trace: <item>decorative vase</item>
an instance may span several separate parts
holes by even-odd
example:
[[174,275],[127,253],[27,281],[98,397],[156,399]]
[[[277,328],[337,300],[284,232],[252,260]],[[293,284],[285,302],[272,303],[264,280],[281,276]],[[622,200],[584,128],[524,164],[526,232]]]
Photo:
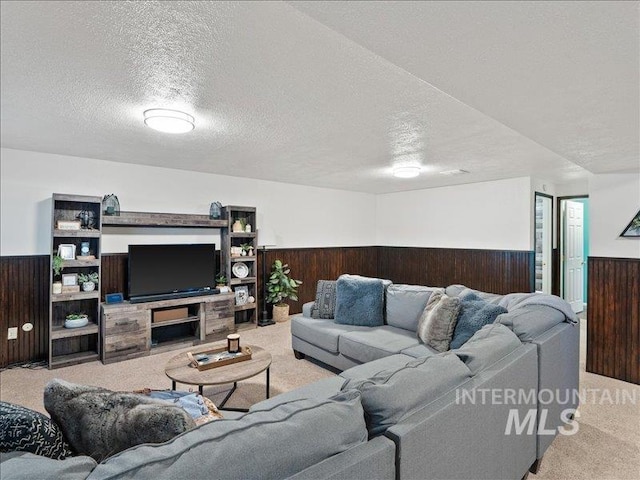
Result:
[[62,292],[62,283],[60,282],[54,282],[52,285],[52,293],[55,294],[61,294]]
[[216,202],[211,202],[209,215],[210,219],[220,219],[222,215],[222,207],[221,203],[216,201]]
[[250,224],[246,224],[245,227],[245,233],[251,233],[252,229],[252,226]]
[[253,256],[254,254],[253,248],[249,248],[248,253],[249,256]]
[[237,220],[233,223],[232,228],[232,232],[244,232],[244,230],[241,222],[239,221],[241,220]]
[[103,213],[106,215],[120,215],[120,206],[118,198],[115,194],[104,195],[102,202]]
[[277,322],[286,322],[289,317],[289,308],[290,308],[288,304],[284,304],[280,305],[273,305],[273,319]]
[[84,282],[82,285],[82,290],[86,292],[92,291],[95,290],[95,283],[93,282]]

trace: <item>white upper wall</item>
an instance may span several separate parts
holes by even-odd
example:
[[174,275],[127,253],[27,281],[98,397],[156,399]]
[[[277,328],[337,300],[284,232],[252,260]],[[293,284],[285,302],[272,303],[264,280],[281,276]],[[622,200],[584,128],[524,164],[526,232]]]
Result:
[[[51,219],[51,194],[56,193],[99,195],[115,193],[118,197],[123,211],[137,211],[208,214],[210,202],[215,201],[230,205],[248,205],[257,207],[259,229],[264,225],[274,233],[276,248],[285,248],[372,245],[375,237],[374,195],[368,194],[219,175],[121,163],[2,148],[0,152],[0,255],[21,255],[48,254],[50,249]],[[203,229],[124,229],[108,228],[103,241],[103,253],[126,252],[130,243],[167,243],[214,242],[219,246],[219,231]]]
[[640,238],[623,238],[619,236],[640,208],[640,174],[601,174],[591,176],[589,183],[590,213],[590,256],[603,257],[640,258]]
[[532,250],[532,185],[529,177],[511,179],[380,195],[376,196],[376,241],[377,245],[483,249]]

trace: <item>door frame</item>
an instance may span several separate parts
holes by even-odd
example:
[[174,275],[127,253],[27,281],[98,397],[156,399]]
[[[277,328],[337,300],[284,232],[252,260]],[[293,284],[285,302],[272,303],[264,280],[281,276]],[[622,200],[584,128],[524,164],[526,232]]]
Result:
[[[553,271],[552,293],[562,298],[563,298],[563,293],[562,288],[563,286],[561,254],[563,245],[563,227],[561,205],[563,200],[586,199],[590,198],[588,194],[578,194],[580,195],[562,196],[556,197],[556,221],[557,243],[552,256],[554,264]],[[588,265],[588,257],[584,260]],[[584,303],[588,303],[587,298]]]
[[535,290],[535,262],[536,240],[536,197],[538,196],[550,199],[551,211],[551,216],[549,238],[550,260],[551,264],[549,269],[550,273],[550,285],[551,293],[554,293],[555,276],[553,239],[554,241],[554,207],[553,196],[542,192],[534,191],[533,214],[534,251],[534,292]]

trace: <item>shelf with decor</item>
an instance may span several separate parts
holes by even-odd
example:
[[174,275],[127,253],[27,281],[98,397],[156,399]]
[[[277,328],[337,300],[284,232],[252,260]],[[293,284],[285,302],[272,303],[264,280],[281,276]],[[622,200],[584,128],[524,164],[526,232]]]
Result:
[[257,289],[258,264],[257,253],[258,248],[256,226],[257,216],[255,207],[241,206],[224,206],[223,215],[228,223],[227,229],[222,230],[221,239],[222,243],[221,256],[221,263],[235,296],[234,314],[236,327],[240,329],[257,327],[258,314]]
[[[61,194],[54,193],[52,198],[51,260],[50,269],[49,324],[49,369],[95,360],[99,358],[99,309],[100,291],[99,284],[101,263],[100,259],[102,227],[102,197],[96,196]],[[69,328],[73,322],[65,322],[68,316],[86,315],[85,325]],[[86,281],[86,286],[81,285],[79,279],[91,277],[94,281]]]

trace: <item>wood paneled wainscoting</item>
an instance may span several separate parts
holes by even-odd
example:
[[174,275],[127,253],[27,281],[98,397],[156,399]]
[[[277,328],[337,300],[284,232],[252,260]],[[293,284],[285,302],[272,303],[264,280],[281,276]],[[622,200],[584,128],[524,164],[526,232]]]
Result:
[[[290,302],[292,314],[300,312],[304,303],[315,299],[316,284],[318,279],[335,279],[344,272],[374,277],[388,278],[397,283],[443,286],[459,282],[476,289],[498,293],[507,293],[519,291],[533,291],[533,252],[434,248],[390,247],[352,247],[301,248],[258,250],[259,262],[266,261],[267,273],[275,259],[279,258],[291,267],[292,277],[304,281],[299,290],[299,302]],[[20,257],[0,257],[0,368],[12,364],[45,359],[47,355],[48,330],[49,258],[46,254]],[[106,254],[101,257],[102,265],[101,294],[117,292],[127,293],[127,254]],[[30,332],[19,331],[17,340],[7,340],[7,328],[15,326],[19,328],[27,321],[33,323],[34,329]],[[258,291],[259,313],[262,309],[262,263],[260,263]]]
[[589,257],[588,262],[589,275],[588,290],[586,371],[634,383],[640,385],[640,259]]
[[487,250],[471,249],[392,247],[379,247],[378,262],[378,276],[389,279],[396,283],[403,283],[436,286],[445,286],[453,284],[462,284],[473,289],[502,294],[517,292],[534,292],[534,251]]
[[[49,255],[35,255],[31,256],[0,256],[0,367],[4,367],[10,364],[42,360],[46,358],[48,353],[49,283]],[[16,340],[7,340],[9,327],[18,327],[18,336]],[[34,328],[29,332],[22,331],[22,326],[27,323],[31,323]]]

